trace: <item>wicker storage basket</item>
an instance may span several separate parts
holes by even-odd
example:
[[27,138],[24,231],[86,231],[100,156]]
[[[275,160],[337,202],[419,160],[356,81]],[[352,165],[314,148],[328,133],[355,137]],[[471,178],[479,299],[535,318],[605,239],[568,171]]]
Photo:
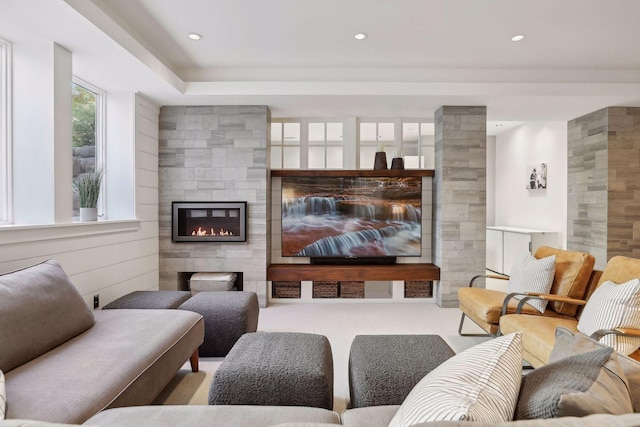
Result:
[[339,290],[339,282],[335,281],[313,281],[313,298],[337,298]]
[[405,281],[405,287],[404,285],[405,293],[405,298],[432,298],[432,289],[433,281]]
[[301,281],[273,281],[272,284],[272,298],[301,298]]
[[364,298],[365,282],[363,281],[340,281],[340,296],[343,298]]

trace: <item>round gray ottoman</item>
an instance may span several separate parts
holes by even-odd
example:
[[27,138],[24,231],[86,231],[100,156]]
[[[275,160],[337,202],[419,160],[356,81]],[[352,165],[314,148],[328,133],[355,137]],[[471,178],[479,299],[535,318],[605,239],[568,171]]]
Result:
[[333,362],[330,344],[325,336],[313,334],[280,332],[268,333],[248,333],[241,337],[214,374],[209,393],[209,405],[257,405],[280,406],[303,406],[333,409]]
[[416,384],[428,373],[455,354],[455,353],[441,337],[436,335],[359,335],[354,338],[350,351],[348,375],[351,405],[352,408],[385,405],[400,405]]
[[221,291],[219,292],[198,292],[179,306],[181,310],[193,311],[202,315],[205,323],[205,337],[204,342],[199,348],[199,357],[222,357],[226,356],[240,337],[247,332],[255,332],[257,328],[259,312],[259,305],[256,293],[252,292],[232,291]]

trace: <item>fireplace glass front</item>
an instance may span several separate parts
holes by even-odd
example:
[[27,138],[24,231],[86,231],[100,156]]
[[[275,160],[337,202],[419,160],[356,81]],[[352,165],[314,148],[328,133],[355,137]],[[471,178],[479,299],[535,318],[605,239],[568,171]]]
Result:
[[246,242],[246,202],[172,202],[172,239],[176,242]]

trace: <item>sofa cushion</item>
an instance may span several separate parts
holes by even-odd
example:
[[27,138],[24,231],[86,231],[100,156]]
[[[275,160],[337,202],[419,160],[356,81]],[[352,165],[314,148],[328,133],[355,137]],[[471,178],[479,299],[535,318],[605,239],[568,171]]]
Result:
[[[527,252],[523,252],[516,259],[513,265],[506,292],[508,294],[516,292],[520,293],[533,292],[546,294],[549,293],[554,278],[555,268],[555,255],[539,259],[536,258]],[[526,302],[540,313],[544,312],[547,304],[547,300],[530,300]],[[514,299],[521,299],[524,295],[516,295]]]
[[[551,287],[550,293],[555,295],[578,299],[584,299],[595,262],[595,259],[593,255],[577,251],[571,251],[542,246],[536,252],[536,258],[542,258],[555,255],[555,271],[554,280]],[[559,302],[552,302],[548,305],[552,310],[566,316],[575,316],[577,312],[578,306],[571,304]]]
[[568,416],[583,416],[600,413],[623,414],[633,412],[627,380],[612,348],[602,347],[591,351],[570,356],[536,369],[523,377],[515,415],[515,419],[530,419],[553,418]]
[[[634,279],[622,284],[618,284],[608,281],[600,285],[590,297],[583,311],[578,324],[578,330],[588,336],[601,329],[612,329],[619,328],[640,329],[640,279]],[[636,351],[640,346],[640,337],[619,336],[615,334],[610,334],[602,337],[599,341],[613,348],[621,354],[628,355]]]
[[460,420],[498,422],[512,419],[521,379],[522,355],[521,335],[517,333],[507,335],[479,344],[464,351],[449,359],[425,376],[412,390],[394,416],[389,426],[396,427],[409,426],[420,422],[444,420]]
[[[564,327],[557,327],[555,334],[555,343],[549,359],[550,363],[560,360],[572,355],[592,351],[596,349],[604,347],[604,345],[580,333],[576,333]],[[628,381],[634,412],[640,412],[640,363],[632,358],[618,354],[618,361]]]
[[58,262],[54,260],[49,260],[40,264],[0,276],[0,344],[0,370],[7,372],[41,355],[87,330],[95,323],[93,314]]
[[284,423],[311,423],[340,424],[340,419],[337,413],[326,409],[294,406],[196,405],[162,405],[109,409],[94,416],[84,424],[88,425],[130,427],[150,426],[157,427],[193,426],[252,426],[256,427],[277,425]]

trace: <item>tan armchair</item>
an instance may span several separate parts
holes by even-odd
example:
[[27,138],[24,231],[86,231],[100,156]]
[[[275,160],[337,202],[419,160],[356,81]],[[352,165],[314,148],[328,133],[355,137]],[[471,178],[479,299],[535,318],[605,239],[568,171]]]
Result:
[[500,291],[474,287],[475,281],[481,277],[488,277],[508,280],[508,276],[497,275],[477,276],[472,279],[469,286],[458,291],[459,307],[462,312],[459,328],[460,335],[479,335],[463,333],[464,319],[468,317],[477,324],[490,336],[497,336],[499,332],[499,323],[502,315],[516,312],[536,316],[564,319],[575,319],[578,307],[573,301],[584,299],[595,261],[593,256],[584,252],[570,251],[543,246],[535,252],[535,258],[540,259],[556,254],[556,263],[555,272],[550,294],[544,297],[550,301],[544,313],[539,312],[525,302],[521,304],[517,299],[507,298],[507,294]]
[[[506,314],[500,318],[500,331],[505,334],[518,331],[522,332],[523,348],[523,358],[534,367],[538,367],[547,363],[555,341],[555,331],[557,327],[562,326],[574,332],[578,333],[577,327],[582,309],[578,308],[575,318],[556,318],[537,316],[533,316],[526,314]],[[604,271],[594,270],[584,298],[572,302],[578,307],[584,306],[591,295],[596,288],[607,281],[612,281],[616,283],[624,283],[632,279],[640,277],[640,259],[616,256],[609,261]],[[614,330],[605,330],[594,333],[590,338],[597,339],[607,334],[613,333],[621,335],[627,335],[640,336],[640,331],[636,330],[619,328]],[[629,356],[640,361],[640,350]],[[547,295],[531,296],[541,298],[552,298]]]

